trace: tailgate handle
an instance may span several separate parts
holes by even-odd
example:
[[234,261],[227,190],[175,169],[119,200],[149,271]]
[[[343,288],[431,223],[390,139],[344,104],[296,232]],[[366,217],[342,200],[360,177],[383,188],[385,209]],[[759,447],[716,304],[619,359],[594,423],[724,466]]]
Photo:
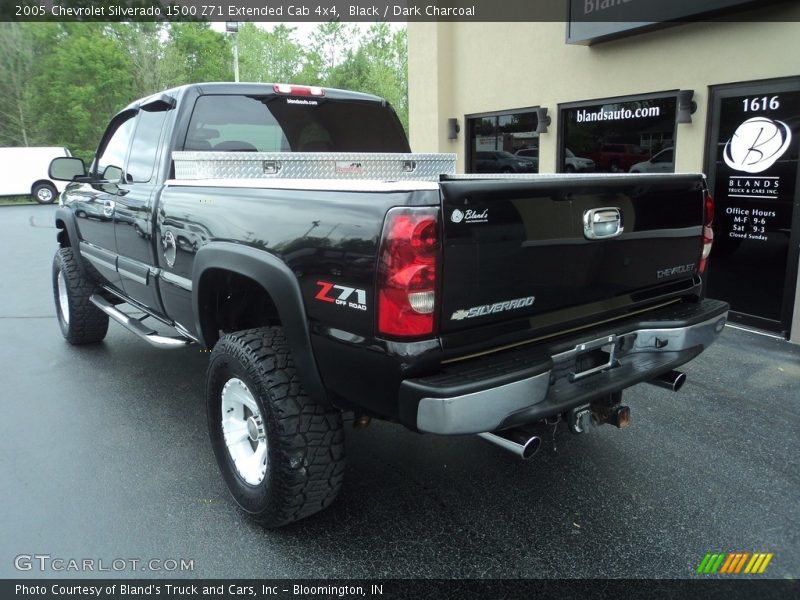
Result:
[[620,235],[624,229],[621,209],[614,207],[604,207],[585,211],[583,216],[584,234],[586,238],[591,240],[612,238]]

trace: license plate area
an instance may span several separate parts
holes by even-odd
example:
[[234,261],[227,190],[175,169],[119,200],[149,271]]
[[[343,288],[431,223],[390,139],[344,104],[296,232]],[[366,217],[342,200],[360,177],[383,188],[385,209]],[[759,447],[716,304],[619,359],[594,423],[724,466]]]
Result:
[[[571,351],[564,354],[573,355],[569,358],[574,358],[574,365],[569,374],[569,381],[576,381],[592,375],[615,367],[619,364],[617,356],[618,351],[617,336],[613,335],[588,342],[579,344]],[[562,354],[560,357],[567,358]]]

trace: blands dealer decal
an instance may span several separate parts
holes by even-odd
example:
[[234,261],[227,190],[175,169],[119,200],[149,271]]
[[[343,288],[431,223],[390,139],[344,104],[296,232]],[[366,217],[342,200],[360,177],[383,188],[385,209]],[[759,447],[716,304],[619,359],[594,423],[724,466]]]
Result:
[[364,290],[323,281],[318,281],[316,285],[320,288],[315,297],[316,300],[358,310],[367,311],[366,298],[366,291]]
[[462,222],[469,223],[485,223],[489,221],[489,210],[487,208],[480,211],[468,209],[464,211],[457,209],[453,210],[450,217],[452,222],[457,224]]
[[501,302],[489,305],[478,306],[466,309],[461,309],[454,312],[451,317],[451,320],[457,321],[494,314],[526,307],[531,306],[535,300],[534,296],[527,297]]

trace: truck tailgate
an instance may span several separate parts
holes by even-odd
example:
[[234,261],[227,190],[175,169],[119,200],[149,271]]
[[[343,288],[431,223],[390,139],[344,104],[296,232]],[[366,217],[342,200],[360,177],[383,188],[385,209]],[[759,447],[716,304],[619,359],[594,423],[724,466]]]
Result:
[[[703,175],[543,176],[532,178],[493,178],[445,177],[441,183],[443,210],[443,269],[440,326],[443,333],[549,313],[581,317],[580,307],[612,299],[617,308],[643,295],[658,298],[660,290],[681,279],[692,280],[701,254],[705,188]],[[585,231],[585,218],[590,218],[589,231]]]

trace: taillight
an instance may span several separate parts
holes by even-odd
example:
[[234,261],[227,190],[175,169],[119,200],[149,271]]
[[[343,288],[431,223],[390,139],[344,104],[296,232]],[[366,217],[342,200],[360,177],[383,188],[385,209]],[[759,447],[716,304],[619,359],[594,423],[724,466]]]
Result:
[[394,208],[389,210],[384,224],[378,268],[377,285],[378,333],[395,337],[417,337],[431,335],[434,330],[434,311],[436,304],[437,265],[440,246],[439,240],[438,207],[419,208]]
[[325,96],[325,92],[323,88],[312,86],[305,86],[286,84],[273,84],[273,89],[275,93],[296,96]]
[[712,196],[707,193],[705,198],[703,236],[702,254],[698,266],[698,272],[702,275],[706,270],[709,256],[712,248],[714,236],[713,228],[714,204]]

